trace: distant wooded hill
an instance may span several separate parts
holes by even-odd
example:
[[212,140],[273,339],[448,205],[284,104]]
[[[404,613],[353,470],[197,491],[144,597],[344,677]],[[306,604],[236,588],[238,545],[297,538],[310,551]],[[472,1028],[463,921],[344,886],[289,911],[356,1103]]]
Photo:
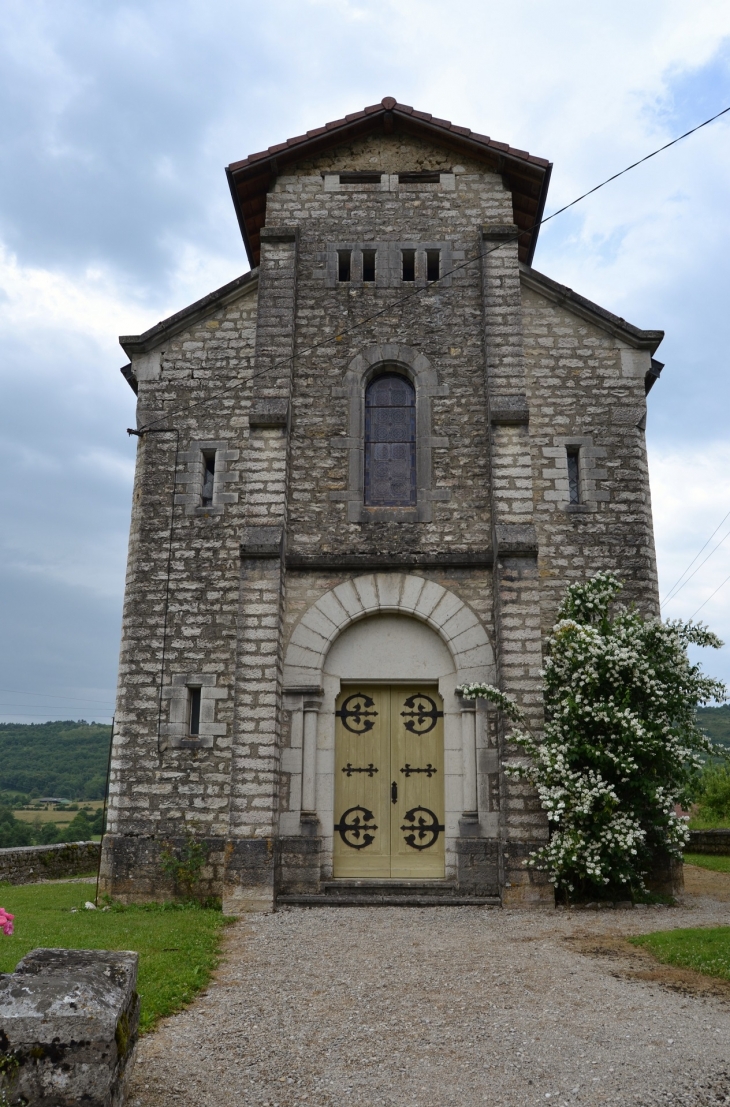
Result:
[[[111,731],[111,727],[80,721],[60,721],[40,724],[0,724],[0,802],[3,793],[36,797],[52,796],[75,800],[104,798]],[[700,725],[714,740],[730,747],[730,704],[715,708],[702,708],[697,711]]]
[[111,731],[109,726],[79,721],[59,721],[40,724],[0,724],[0,794],[20,794],[35,798],[49,796],[71,799],[103,799],[105,791]]
[[714,741],[730,747],[730,704],[715,708],[700,708],[697,712],[699,725]]

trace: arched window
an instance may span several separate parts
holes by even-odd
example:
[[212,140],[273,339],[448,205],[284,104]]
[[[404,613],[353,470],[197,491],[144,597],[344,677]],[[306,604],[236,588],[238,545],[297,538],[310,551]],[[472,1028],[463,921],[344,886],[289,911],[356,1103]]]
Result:
[[416,422],[415,389],[408,379],[395,373],[388,373],[373,380],[367,388],[365,398],[365,444],[364,505],[392,507],[415,506],[417,502],[416,467]]

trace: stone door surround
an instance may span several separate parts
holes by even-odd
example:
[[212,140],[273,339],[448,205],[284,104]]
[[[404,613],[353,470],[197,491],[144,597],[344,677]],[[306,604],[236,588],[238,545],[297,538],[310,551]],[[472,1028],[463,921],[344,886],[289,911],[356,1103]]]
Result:
[[321,687],[326,656],[335,638],[354,622],[378,613],[393,613],[405,615],[421,620],[438,633],[452,654],[458,683],[494,680],[494,656],[486,630],[475,612],[459,597],[436,582],[423,577],[402,573],[375,573],[352,578],[325,593],[305,612],[293,630],[285,655],[283,681],[285,690]]

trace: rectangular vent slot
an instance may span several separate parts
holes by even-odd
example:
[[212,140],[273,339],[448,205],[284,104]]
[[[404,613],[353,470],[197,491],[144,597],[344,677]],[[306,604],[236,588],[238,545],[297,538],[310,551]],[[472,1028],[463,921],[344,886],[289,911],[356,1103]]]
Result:
[[362,278],[363,282],[374,282],[376,270],[376,250],[362,250]]
[[413,172],[404,172],[398,174],[398,178],[399,184],[419,183],[424,184],[436,184],[440,183],[440,172],[436,171],[415,171]]
[[344,172],[339,174],[339,180],[340,184],[380,184],[382,175],[378,172]]
[[426,249],[427,271],[427,281],[437,281],[440,277],[440,250],[436,249]]
[[338,282],[349,282],[351,279],[351,250],[338,250]]

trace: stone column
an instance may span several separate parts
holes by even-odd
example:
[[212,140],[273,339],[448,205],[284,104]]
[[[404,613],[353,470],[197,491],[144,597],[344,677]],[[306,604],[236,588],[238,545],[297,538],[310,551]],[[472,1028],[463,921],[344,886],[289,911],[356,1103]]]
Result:
[[318,717],[321,701],[317,699],[304,698],[303,711],[304,717],[303,728],[302,777],[302,792],[301,815],[302,821],[317,822],[316,805],[317,742],[318,738]]
[[229,831],[224,882],[224,908],[232,912],[270,909],[274,899],[282,686],[282,622],[285,584],[284,565],[289,457],[289,417],[296,300],[297,231],[293,227],[261,228],[261,252],[256,347],[250,415],[250,433],[244,469],[246,476],[245,503],[246,525],[241,546],[242,564],[237,643],[236,702]]
[[461,712],[463,775],[463,820],[478,820],[477,781],[476,748],[476,701],[462,701]]
[[[533,494],[527,387],[524,364],[521,299],[516,225],[489,225],[482,228],[483,247],[482,280],[486,378],[490,432],[490,483],[494,561],[493,576],[498,686],[515,699],[528,714],[532,726],[539,730],[542,724],[541,651],[537,541],[533,517]],[[547,821],[531,788],[503,776],[501,814],[503,902],[508,903],[551,902],[553,890],[541,874],[525,869],[523,862],[528,853],[547,838]],[[508,743],[502,723],[499,746],[502,759],[509,760],[520,752]]]

